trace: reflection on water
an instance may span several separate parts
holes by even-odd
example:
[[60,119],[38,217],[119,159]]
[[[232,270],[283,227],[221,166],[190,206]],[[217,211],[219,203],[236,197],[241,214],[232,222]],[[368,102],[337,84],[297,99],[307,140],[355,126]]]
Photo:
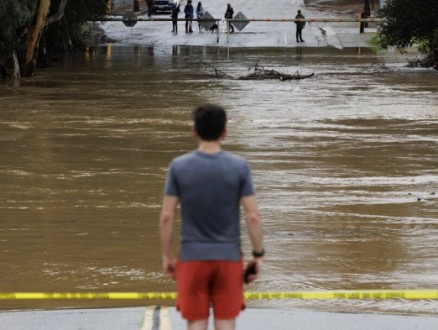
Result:
[[[1,292],[28,291],[174,291],[174,283],[162,276],[157,222],[166,168],[172,157],[196,147],[189,134],[190,110],[201,102],[218,102],[230,110],[229,136],[224,146],[250,159],[265,225],[267,259],[263,279],[247,288],[253,291],[279,291],[325,289],[372,289],[437,288],[438,257],[435,246],[438,238],[437,184],[438,100],[437,73],[429,70],[407,70],[395,58],[366,49],[226,49],[187,47],[108,46],[64,58],[52,69],[41,71],[35,79],[21,81],[19,86],[4,81],[0,87],[1,108],[0,115],[0,210]],[[433,314],[438,312],[437,302],[427,301],[341,301],[270,301],[250,302],[250,306],[307,308],[340,311],[371,311]],[[247,81],[214,79],[214,69],[205,62],[235,77],[245,75],[256,64],[288,73],[315,73],[315,78],[298,81]],[[2,309],[89,306],[116,306],[145,304],[138,301],[3,302]],[[249,241],[244,237],[244,251],[250,251]]]

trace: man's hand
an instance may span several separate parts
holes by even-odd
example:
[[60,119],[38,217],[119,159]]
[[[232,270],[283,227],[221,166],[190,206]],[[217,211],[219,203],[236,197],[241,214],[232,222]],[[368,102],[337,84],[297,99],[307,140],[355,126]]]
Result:
[[255,269],[255,272],[250,271],[247,275],[245,272],[245,283],[249,284],[250,283],[251,283],[260,277],[262,269],[262,265],[263,263],[262,258],[254,258],[248,263],[245,269],[246,270],[252,266],[254,265]]
[[176,278],[176,260],[173,258],[171,258],[163,257],[163,272],[172,279],[175,280]]

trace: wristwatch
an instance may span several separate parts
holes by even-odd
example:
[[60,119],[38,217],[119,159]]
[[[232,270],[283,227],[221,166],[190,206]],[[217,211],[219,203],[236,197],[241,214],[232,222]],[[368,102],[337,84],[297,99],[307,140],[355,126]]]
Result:
[[259,252],[258,252],[254,250],[253,250],[252,254],[254,258],[260,258],[264,256],[265,255],[265,251],[262,247],[262,250]]

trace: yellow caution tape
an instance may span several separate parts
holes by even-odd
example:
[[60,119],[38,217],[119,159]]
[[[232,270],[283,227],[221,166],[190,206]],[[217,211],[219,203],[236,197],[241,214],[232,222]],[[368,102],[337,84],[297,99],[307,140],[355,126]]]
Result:
[[[318,299],[399,299],[418,300],[422,299],[431,300],[438,300],[438,290],[434,289],[413,289],[411,290],[346,290],[324,291],[302,291],[280,292],[247,292],[243,294],[246,299],[303,299],[307,300]],[[176,292],[106,292],[102,293],[78,292],[15,292],[13,293],[0,293],[0,300],[43,300],[66,299],[95,299],[136,300],[172,300],[176,299]]]
[[0,300],[40,300],[63,299],[118,299],[122,300],[131,299],[149,299],[147,300],[156,299],[176,299],[176,292],[147,292],[143,293],[139,292],[108,292],[96,293],[74,292],[55,292],[51,293],[47,292],[16,292],[14,293],[0,293]]
[[308,300],[317,299],[407,299],[411,300],[428,299],[438,299],[438,290],[432,290],[428,289],[420,290],[355,290],[323,291],[307,291],[285,292],[262,292],[258,293],[248,292],[244,294],[246,299],[304,299]]

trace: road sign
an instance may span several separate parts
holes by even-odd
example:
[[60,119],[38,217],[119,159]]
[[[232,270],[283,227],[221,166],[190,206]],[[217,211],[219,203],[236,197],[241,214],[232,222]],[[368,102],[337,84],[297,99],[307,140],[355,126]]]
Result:
[[[230,20],[231,24],[239,31],[241,31],[249,24],[250,20],[245,17],[240,11],[239,13],[234,16],[233,19]],[[237,20],[239,21],[234,21]]]
[[215,24],[216,24],[215,20],[213,16],[207,12],[206,11],[199,20],[200,24],[203,29],[208,30]]
[[128,27],[132,27],[136,25],[137,23],[137,15],[133,12],[127,12],[127,13],[123,15],[123,23]]

